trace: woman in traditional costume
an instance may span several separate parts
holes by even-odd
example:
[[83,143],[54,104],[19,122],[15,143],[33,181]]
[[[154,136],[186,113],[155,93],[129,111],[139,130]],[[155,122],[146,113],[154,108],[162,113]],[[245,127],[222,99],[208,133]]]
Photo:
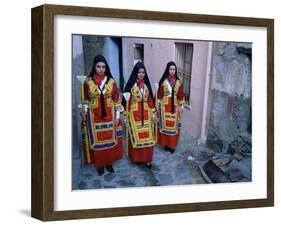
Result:
[[84,148],[84,163],[94,163],[99,175],[104,174],[104,166],[109,172],[114,173],[113,162],[122,158],[122,127],[120,118],[120,114],[123,110],[117,86],[115,81],[111,74],[110,69],[105,58],[101,55],[97,55],[94,59],[93,63],[93,67],[82,86],[82,104],[83,108],[81,113],[82,117],[82,132]]
[[[144,65],[139,61],[135,66],[127,83],[123,93],[130,92],[130,98],[128,101],[128,112],[129,128],[129,134],[128,155],[133,163],[144,164],[150,169],[153,156],[153,147],[155,144],[153,130],[153,120],[156,116],[156,111],[155,109],[153,95],[149,79]],[[127,105],[124,98],[123,100],[123,106]]]
[[166,151],[173,153],[177,145],[180,134],[181,122],[181,116],[183,109],[184,97],[182,84],[177,75],[177,68],[175,63],[171,61],[167,65],[163,75],[159,82],[159,86],[157,94],[159,106],[159,118],[158,139],[158,143],[163,146]]

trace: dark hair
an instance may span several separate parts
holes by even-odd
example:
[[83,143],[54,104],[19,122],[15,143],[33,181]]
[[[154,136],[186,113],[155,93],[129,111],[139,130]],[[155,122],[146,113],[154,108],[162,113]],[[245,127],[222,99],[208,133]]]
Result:
[[169,73],[169,70],[170,66],[175,66],[176,68],[175,76],[177,80],[178,79],[179,79],[177,75],[177,68],[176,64],[172,61],[171,61],[167,63],[166,68],[159,82],[159,88],[160,88],[164,80],[168,77]]
[[[168,62],[165,70],[162,76],[162,77],[159,82],[159,86],[158,90],[160,90],[162,87],[161,86],[163,82],[169,75],[169,70],[170,66],[174,66],[176,67],[176,71],[175,74],[176,80],[180,80],[179,79],[177,75],[177,68],[176,64],[172,61]],[[172,95],[171,93],[172,97],[171,108],[171,112],[174,113],[174,87],[172,87]]]
[[[123,92],[130,92],[131,90],[131,89],[136,82],[137,80],[137,76],[139,69],[144,69],[145,73],[144,79],[143,79],[145,84],[147,87],[149,91],[149,93],[154,102],[153,94],[151,86],[148,75],[147,74],[144,64],[140,62],[137,62],[134,67],[129,79],[127,83]],[[124,96],[122,100],[122,104],[125,108],[125,104],[126,102],[124,98]]]
[[113,78],[108,64],[104,56],[100,55],[99,55],[95,56],[95,57],[93,61],[93,66],[91,71],[89,75],[89,77],[94,77],[94,76],[96,72],[95,68],[97,63],[101,62],[105,63],[106,66],[105,75],[108,76],[108,80],[109,78]]
[[[97,63],[102,62],[106,65],[105,75],[107,76],[106,85],[109,81],[111,77],[113,80],[112,74],[111,74],[109,66],[104,56],[100,55],[98,55],[94,58],[93,63],[93,67],[89,75],[93,80],[95,80],[94,76],[96,72],[95,68]],[[106,117],[106,113],[105,106],[104,96],[102,90],[101,91],[101,114],[102,118]]]

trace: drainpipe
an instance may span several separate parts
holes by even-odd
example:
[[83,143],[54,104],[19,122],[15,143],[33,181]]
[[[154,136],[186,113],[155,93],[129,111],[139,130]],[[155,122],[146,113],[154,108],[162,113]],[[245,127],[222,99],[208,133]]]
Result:
[[209,42],[208,47],[207,66],[205,78],[206,77],[204,92],[203,106],[202,119],[201,130],[200,141],[203,143],[207,142],[206,141],[206,130],[207,116],[208,104],[209,88],[211,72],[212,54],[213,42]]

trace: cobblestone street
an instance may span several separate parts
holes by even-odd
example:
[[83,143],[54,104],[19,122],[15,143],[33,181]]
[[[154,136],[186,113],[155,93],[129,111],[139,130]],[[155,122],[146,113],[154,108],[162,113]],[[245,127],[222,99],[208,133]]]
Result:
[[[180,138],[176,151],[172,154],[166,151],[157,144],[154,148],[154,153],[153,157],[152,168],[149,170],[146,166],[133,164],[126,156],[125,143],[125,139],[123,142],[123,159],[115,162],[113,166],[115,171],[114,173],[110,173],[105,170],[105,173],[101,176],[98,175],[93,165],[85,165],[81,163],[81,158],[74,161],[74,174],[73,189],[86,189],[109,188],[135,187],[152,186],[175,185],[201,184],[205,184],[206,182],[202,176],[199,166],[201,166],[214,157],[216,153],[208,148],[204,144],[200,144],[185,132],[182,132]],[[229,164],[231,168],[227,166],[222,167],[226,173],[227,172],[230,177],[232,176],[237,181],[251,181],[251,158],[247,158],[240,161]]]

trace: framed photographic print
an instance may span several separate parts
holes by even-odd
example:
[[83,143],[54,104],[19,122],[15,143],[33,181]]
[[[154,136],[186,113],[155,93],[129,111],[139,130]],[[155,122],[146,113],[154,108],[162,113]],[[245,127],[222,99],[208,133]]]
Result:
[[43,5],[32,9],[32,217],[45,221],[54,220],[92,218],[240,208],[274,206],[274,19],[269,19],[204,15],[102,8],[50,5]]

